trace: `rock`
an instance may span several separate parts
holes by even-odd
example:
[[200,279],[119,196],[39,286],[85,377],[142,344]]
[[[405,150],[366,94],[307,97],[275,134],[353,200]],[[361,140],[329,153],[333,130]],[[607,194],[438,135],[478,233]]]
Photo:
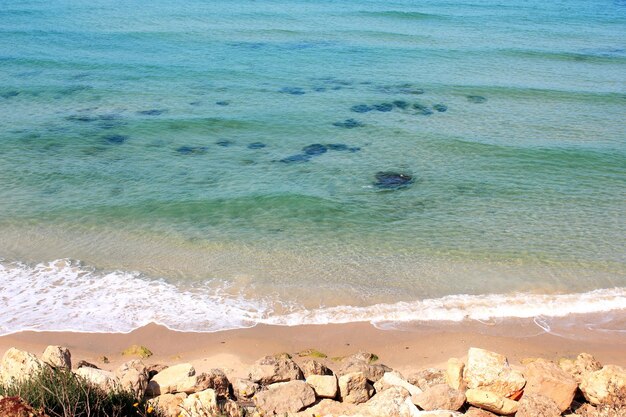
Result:
[[496,415],[489,411],[479,408],[471,406],[463,415],[465,416],[474,417],[497,417]]
[[42,361],[53,367],[61,369],[71,370],[71,354],[68,348],[60,346],[53,346],[51,345],[46,348],[42,356]]
[[103,136],[104,141],[109,144],[122,144],[127,141],[129,137],[125,135],[115,134],[109,134],[111,135],[107,135]]
[[332,370],[315,360],[311,359],[303,360],[300,366],[302,371],[305,378],[311,375],[333,375]]
[[192,393],[195,391],[197,380],[196,372],[193,366],[187,362],[169,367],[158,373],[148,382],[147,395],[156,396],[168,393],[175,393],[179,392]]
[[525,384],[525,379],[521,373],[511,369],[506,358],[502,355],[482,349],[476,348],[470,348],[468,352],[468,358],[464,373],[464,379],[467,384],[468,388],[479,389],[485,391],[489,391],[501,397],[511,397],[519,393]]
[[420,104],[421,103],[415,103],[413,106],[414,109],[418,111],[418,114],[425,115],[429,115],[433,114],[433,112],[428,106]]
[[593,356],[587,353],[580,353],[575,360],[563,358],[560,360],[558,364],[561,369],[572,376],[577,383],[581,382],[584,374],[599,370],[603,367]]
[[558,417],[561,415],[561,411],[555,402],[550,398],[534,393],[525,393],[519,402],[518,410],[515,415],[515,417]]
[[379,393],[389,388],[394,387],[400,387],[406,389],[412,396],[422,394],[422,389],[410,383],[402,377],[402,375],[394,371],[390,372],[386,372],[374,385],[375,390]]
[[403,388],[396,386],[376,394],[371,400],[364,404],[364,414],[369,416],[382,417],[411,417],[420,415],[416,407],[411,401],[409,392]]
[[340,377],[338,382],[341,400],[348,403],[359,404],[368,401],[374,392],[374,389],[363,372],[352,372],[344,375]]
[[147,347],[138,345],[131,345],[126,349],[122,352],[122,356],[135,356],[140,358],[145,359],[153,355],[153,354]]
[[451,358],[447,361],[446,376],[446,381],[450,387],[459,390],[464,389],[465,384],[463,379],[463,375],[465,364],[460,360],[456,358]]
[[284,87],[279,90],[279,92],[292,95],[304,95],[305,93],[304,89],[303,89],[299,87]]
[[147,388],[149,378],[148,375],[148,371],[145,365],[139,360],[132,360],[121,365],[113,374],[117,377],[122,388],[130,390],[135,394],[136,398],[141,399],[144,395]]
[[256,392],[260,389],[260,385],[248,379],[238,378],[234,378],[232,382],[233,393],[236,398],[240,400],[245,399],[252,398]]
[[487,100],[485,97],[477,95],[468,95],[467,97],[466,95],[467,100],[472,103],[478,104],[486,102]]
[[435,385],[446,384],[446,374],[444,370],[436,368],[426,368],[428,369],[423,369],[408,376],[407,379],[408,382],[418,387],[423,391]]
[[332,375],[311,375],[306,378],[306,382],[312,387],[315,392],[316,396],[320,398],[328,398],[332,399],[336,397],[338,393],[338,382],[336,376]]
[[444,383],[445,384],[434,385],[429,387],[420,394],[411,396],[413,403],[425,410],[449,410],[456,411],[460,409],[465,402],[465,394],[458,390],[451,388],[448,384]]
[[148,110],[138,111],[137,114],[142,115],[153,116],[157,116],[163,114],[167,112],[167,110],[161,109],[152,109]]
[[259,410],[266,414],[295,413],[307,407],[315,402],[315,393],[312,387],[303,381],[297,380],[287,382],[277,383],[269,385],[267,390],[259,392],[253,398],[255,404]]
[[383,376],[385,372],[390,372],[392,369],[382,364],[373,364],[371,363],[379,358],[372,354],[361,352],[343,359],[341,366],[337,373],[339,376],[355,372],[362,372],[371,383],[378,381]]
[[207,389],[200,392],[189,395],[183,400],[179,407],[181,409],[180,416],[185,417],[213,417],[220,412],[217,401],[217,397],[215,391],[211,389]]
[[406,187],[413,183],[413,179],[411,175],[407,174],[387,171],[388,172],[378,172],[375,177],[376,179],[374,186],[383,189],[398,189]]
[[373,107],[363,104],[359,104],[361,105],[356,105],[351,107],[350,110],[354,112],[361,113],[365,113],[373,110]]
[[153,378],[154,376],[168,367],[167,365],[159,364],[152,364],[148,366],[147,365],[147,369],[149,380]]
[[324,145],[320,144],[310,144],[312,145],[305,146],[302,150],[306,155],[316,156],[327,152],[328,148]]
[[273,383],[303,379],[302,371],[294,361],[286,357],[267,356],[257,361],[254,366],[250,369],[249,378],[251,380],[262,385],[268,385]]
[[538,358],[536,361],[527,364],[523,372],[525,378],[527,382],[524,391],[524,398],[529,394],[540,394],[553,400],[557,405],[561,412],[567,410],[571,404],[578,386],[573,377],[565,372],[555,364]]
[[336,401],[329,399],[322,399],[321,401],[303,411],[292,415],[294,417],[310,417],[315,416],[317,417],[322,416],[326,417],[347,416],[354,416],[359,415],[359,406],[353,404]]
[[294,155],[281,159],[280,162],[289,164],[292,163],[298,163],[307,162],[311,159],[311,155],[301,154],[296,154],[298,155]]
[[147,401],[147,405],[151,406],[160,411],[164,414],[164,417],[179,417],[181,413],[181,410],[180,406],[184,400],[184,399],[188,397],[186,393],[179,393],[175,394],[164,394],[157,397],[151,399]]
[[253,150],[265,148],[266,146],[267,145],[261,142],[253,142],[255,143],[251,143],[246,147],[249,149],[253,149]]
[[620,406],[626,406],[626,370],[620,366],[612,365],[605,365],[602,369],[584,374],[580,385],[580,389],[587,400],[592,404],[597,405]]
[[393,104],[389,103],[380,103],[382,104],[377,104],[373,105],[373,109],[382,112],[388,112],[392,110],[393,108]]
[[446,105],[442,104],[435,104],[434,106],[433,104],[433,109],[439,112],[446,112],[448,108],[447,107]]
[[183,155],[190,155],[205,154],[208,149],[207,147],[193,146],[182,146],[178,148],[175,151]]
[[514,414],[518,408],[518,402],[498,395],[490,391],[469,388],[465,393],[467,402],[472,405],[498,414],[507,415]]
[[409,103],[403,100],[396,100],[391,103],[396,107],[397,107],[401,109],[405,109],[409,107]]
[[14,348],[9,348],[5,353],[0,364],[0,383],[10,384],[25,380],[29,378],[34,374],[39,372],[46,365],[31,353]]
[[235,143],[229,140],[221,140],[214,143],[217,145],[223,147],[229,147]]
[[350,118],[343,121],[333,122],[333,126],[345,128],[349,129],[366,126],[364,124],[354,119]]
[[216,105],[223,106],[228,106],[230,103],[230,101],[224,100],[220,101],[215,102]]
[[202,391],[208,389],[213,389],[218,397],[227,398],[230,396],[230,383],[224,372],[219,369],[213,369],[208,372],[202,374],[198,376],[196,384],[196,391]]
[[0,416],[5,417],[47,417],[49,416],[42,411],[36,410],[28,404],[22,399],[18,397],[7,397],[5,398],[0,396]]
[[88,383],[93,386],[95,386],[105,391],[110,391],[119,388],[120,380],[111,372],[99,369],[88,367],[81,367],[74,371],[76,375],[82,378]]

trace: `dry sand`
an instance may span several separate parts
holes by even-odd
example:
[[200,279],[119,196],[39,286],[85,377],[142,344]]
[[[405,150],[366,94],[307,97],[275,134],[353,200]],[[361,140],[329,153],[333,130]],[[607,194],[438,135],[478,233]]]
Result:
[[[619,331],[608,336],[596,337],[565,338],[543,332],[538,327],[518,322],[488,326],[478,323],[468,323],[446,326],[418,325],[406,330],[380,330],[368,323],[359,323],[328,325],[310,325],[289,327],[261,325],[251,328],[209,333],[176,332],[155,324],[148,325],[127,334],[82,333],[70,332],[37,332],[27,331],[0,337],[0,355],[12,346],[40,355],[46,346],[52,344],[67,346],[71,350],[74,364],[82,358],[104,369],[112,369],[130,358],[120,355],[123,350],[133,344],[144,345],[155,354],[144,362],[164,364],[192,362],[198,371],[221,367],[230,376],[244,376],[249,365],[262,356],[284,352],[292,353],[298,359],[297,353],[306,349],[317,349],[329,356],[324,362],[332,367],[333,361],[329,358],[345,356],[360,351],[376,352],[381,362],[404,373],[430,366],[441,366],[449,357],[463,357],[472,345],[505,354],[514,366],[527,357],[541,357],[553,360],[563,357],[573,357],[582,352],[592,353],[600,362],[626,366],[626,337]],[[106,356],[111,363],[102,363],[101,356]]]

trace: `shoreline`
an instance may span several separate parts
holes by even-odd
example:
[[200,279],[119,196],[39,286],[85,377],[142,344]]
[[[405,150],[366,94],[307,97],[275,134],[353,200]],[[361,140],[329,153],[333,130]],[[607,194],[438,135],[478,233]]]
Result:
[[[375,353],[383,363],[401,372],[409,372],[420,368],[441,366],[449,357],[463,357],[471,346],[502,353],[508,357],[512,366],[518,366],[524,358],[539,357],[556,361],[563,357],[573,358],[583,351],[594,355],[600,362],[626,366],[626,357],[623,353],[626,342],[626,336],[620,332],[599,340],[590,338],[577,340],[543,332],[524,336],[527,324],[502,323],[489,326],[467,323],[450,327],[426,325],[416,326],[409,330],[382,330],[368,323],[287,326],[259,325],[250,328],[220,331],[211,333],[180,332],[155,324],[150,324],[128,333],[97,333],[26,331],[0,336],[0,355],[12,347],[40,354],[49,345],[67,346],[73,353],[73,361],[85,360],[105,369],[113,369],[133,357],[122,355],[122,351],[132,345],[145,346],[154,353],[143,362],[167,365],[189,361],[200,372],[215,368],[222,368],[229,377],[240,377],[259,357],[286,352],[297,358],[299,352],[314,349],[327,355],[326,361],[363,351]],[[105,364],[102,360],[103,356],[109,359]]]

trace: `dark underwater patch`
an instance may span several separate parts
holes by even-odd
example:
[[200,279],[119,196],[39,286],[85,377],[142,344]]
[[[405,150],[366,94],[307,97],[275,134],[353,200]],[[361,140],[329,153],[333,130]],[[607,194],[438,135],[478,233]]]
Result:
[[315,156],[320,155],[327,152],[328,148],[324,145],[320,144],[310,144],[312,145],[305,146],[302,150],[306,155]]
[[350,118],[343,121],[333,122],[333,126],[345,128],[349,129],[366,126],[364,124],[354,119]]
[[140,115],[152,116],[156,116],[161,115],[167,112],[167,110],[161,109],[151,109],[147,110],[139,111],[136,113]]
[[373,106],[374,110],[376,110],[382,112],[389,112],[393,110],[393,104],[389,103],[382,103],[378,104],[374,104]]
[[478,104],[485,103],[487,100],[488,99],[483,96],[475,95],[470,95],[466,96],[468,101],[472,103]]
[[234,143],[233,141],[227,140],[221,140],[216,142],[215,141],[216,145],[223,147],[229,147],[233,145]]
[[434,106],[433,104],[433,109],[439,112],[446,112],[448,108],[446,105],[442,104],[435,104]]
[[205,154],[208,149],[207,147],[193,146],[182,146],[176,149],[176,150],[179,154],[186,155],[190,155]]
[[381,189],[390,190],[398,189],[407,187],[413,183],[413,177],[409,174],[390,171],[382,171],[377,173],[376,172],[374,186]]
[[267,145],[261,142],[253,142],[255,143],[251,143],[246,147],[249,149],[253,149],[253,150],[265,148]]
[[303,89],[299,87],[284,87],[279,90],[280,94],[281,93],[293,95],[304,95],[305,93],[304,89]]
[[103,138],[107,144],[122,144],[126,142],[129,138],[128,136],[119,134],[109,134],[111,135],[107,135],[103,136]]
[[365,113],[373,110],[373,107],[370,106],[365,104],[358,104],[360,105],[355,105],[350,108],[351,111],[358,113]]
[[279,162],[290,164],[295,163],[302,163],[307,162],[311,159],[311,155],[301,154],[297,154],[281,159]]

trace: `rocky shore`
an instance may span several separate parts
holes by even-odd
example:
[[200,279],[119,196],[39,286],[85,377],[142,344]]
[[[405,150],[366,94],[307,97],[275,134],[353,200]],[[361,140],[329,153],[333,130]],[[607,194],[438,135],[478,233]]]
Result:
[[[506,357],[495,352],[472,347],[464,358],[450,358],[445,368],[426,368],[404,375],[379,362],[375,354],[360,352],[346,357],[329,359],[319,351],[309,350],[290,355],[286,353],[263,357],[250,367],[246,378],[229,378],[223,370],[217,368],[199,374],[190,363],[176,364],[168,367],[135,358],[112,370],[105,370],[84,361],[77,362],[73,368],[70,350],[61,346],[48,346],[40,357],[13,347],[6,352],[0,365],[0,386],[19,384],[44,369],[66,369],[86,383],[105,391],[124,389],[132,392],[137,399],[149,405],[147,414],[154,413],[167,417],[252,416],[289,416],[402,417],[406,416],[439,417],[465,416],[480,417],[505,416],[528,417],[618,417],[626,415],[626,369],[615,365],[601,365],[591,354],[583,353],[574,358],[563,358],[556,363],[540,358],[527,358],[518,366],[511,366]],[[2,398],[0,402],[0,411],[9,409],[8,402],[20,401],[15,398]],[[129,351],[135,356],[149,356],[149,350],[141,348]]]

